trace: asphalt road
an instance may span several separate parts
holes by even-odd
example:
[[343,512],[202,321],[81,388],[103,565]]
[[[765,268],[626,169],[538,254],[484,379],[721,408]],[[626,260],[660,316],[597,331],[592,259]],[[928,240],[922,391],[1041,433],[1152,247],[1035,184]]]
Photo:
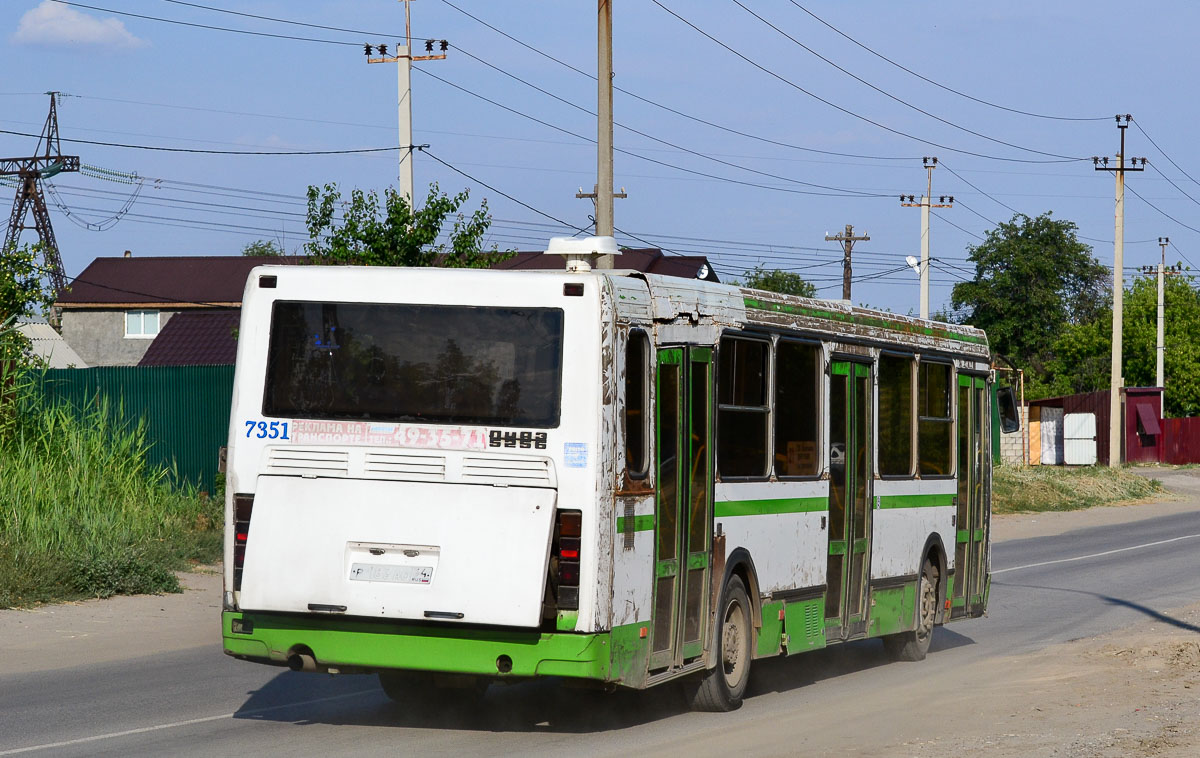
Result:
[[845,729],[847,746],[853,746],[855,724],[872,716],[855,712],[857,697],[914,681],[914,671],[929,686],[986,658],[1033,652],[1052,644],[1120,629],[1150,617],[1200,632],[1169,616],[1172,609],[1200,602],[1200,509],[1168,516],[993,545],[994,574],[989,617],[938,628],[929,659],[918,664],[890,663],[878,642],[855,643],[790,658],[756,662],[751,689],[743,708],[732,714],[690,714],[672,691],[606,694],[570,689],[554,682],[492,688],[476,712],[458,712],[452,702],[433,704],[421,713],[407,713],[388,701],[372,677],[299,674],[225,658],[218,644],[129,661],[0,676],[0,756],[193,756],[422,755],[574,755],[786,753],[788,742],[775,725],[802,715],[814,729]]

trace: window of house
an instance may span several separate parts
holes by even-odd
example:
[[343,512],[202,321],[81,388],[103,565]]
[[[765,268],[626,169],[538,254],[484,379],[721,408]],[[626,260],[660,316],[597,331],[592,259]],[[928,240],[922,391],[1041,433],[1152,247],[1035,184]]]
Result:
[[882,476],[911,476],[913,472],[913,360],[908,356],[880,355],[878,374],[879,378],[879,469]]
[[776,475],[781,477],[814,476],[819,473],[818,436],[820,357],[819,346],[781,339],[776,349],[775,396],[774,468]]
[[918,401],[918,428],[920,472],[924,476],[950,476],[953,472],[951,465],[952,455],[951,379],[952,367],[948,364],[921,362],[920,367]]
[[648,375],[649,343],[646,333],[639,330],[630,330],[626,353],[625,380],[625,407],[624,414],[626,473],[633,478],[639,478],[645,475],[648,467],[648,428],[649,410]]
[[159,310],[132,310],[125,313],[125,336],[133,338],[151,338],[157,335],[159,331]]
[[718,468],[722,477],[765,477],[768,472],[768,430],[769,412],[767,387],[769,342],[731,337],[724,337],[720,344],[718,401]]

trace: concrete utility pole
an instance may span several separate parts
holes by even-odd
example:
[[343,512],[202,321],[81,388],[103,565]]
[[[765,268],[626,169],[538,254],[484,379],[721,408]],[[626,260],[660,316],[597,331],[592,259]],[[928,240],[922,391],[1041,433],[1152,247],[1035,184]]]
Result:
[[[398,113],[400,154],[399,159],[398,192],[410,202],[410,207],[414,206],[414,186],[412,154],[413,150],[411,94],[411,69],[413,61],[438,60],[445,59],[449,43],[445,40],[439,40],[441,54],[434,54],[435,40],[425,40],[426,55],[412,56],[411,51],[410,0],[399,0],[404,3],[406,36],[404,45],[396,45],[396,53],[393,57],[387,54],[388,44],[364,45],[368,64],[398,62]],[[379,57],[371,57],[376,49]]]
[[1168,268],[1165,263],[1165,250],[1170,241],[1168,237],[1161,237],[1157,239],[1161,249],[1161,259],[1157,267],[1143,266],[1141,270],[1145,274],[1157,273],[1157,330],[1156,353],[1156,386],[1165,388],[1165,320],[1164,279],[1166,275],[1179,275],[1183,269],[1180,263]]
[[[596,236],[614,236],[613,167],[613,122],[612,17],[610,0],[598,0],[598,75],[598,157],[595,207]],[[596,261],[596,268],[613,268],[614,256],[602,255]]]
[[851,253],[854,242],[859,241],[869,241],[870,237],[864,232],[863,236],[853,236],[853,225],[847,224],[843,233],[831,236],[826,233],[825,241],[841,241],[844,250],[842,299],[847,301],[851,300],[851,282],[852,278],[851,259]]
[[1115,175],[1115,214],[1113,308],[1110,396],[1109,467],[1116,467],[1120,465],[1121,440],[1123,427],[1120,410],[1120,389],[1123,384],[1122,365],[1123,283],[1124,177],[1125,171],[1143,171],[1147,160],[1143,157],[1131,159],[1132,166],[1125,166],[1125,131],[1132,120],[1132,115],[1115,115],[1120,137],[1120,150],[1115,168],[1108,167],[1109,157],[1092,157],[1096,171],[1113,171]]
[[929,319],[930,251],[930,208],[952,208],[954,200],[953,196],[940,196],[938,204],[932,204],[932,171],[937,167],[938,157],[923,157],[922,162],[927,171],[927,191],[918,204],[912,195],[900,195],[903,207],[920,207],[922,227],[921,236],[920,298],[920,318]]

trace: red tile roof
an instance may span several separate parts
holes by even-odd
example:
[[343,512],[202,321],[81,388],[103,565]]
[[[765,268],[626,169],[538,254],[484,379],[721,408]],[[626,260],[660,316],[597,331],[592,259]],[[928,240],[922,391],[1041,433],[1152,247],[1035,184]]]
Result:
[[235,361],[237,344],[233,334],[239,323],[240,310],[197,310],[180,312],[171,317],[151,344],[138,366],[218,365],[232,365]]
[[[103,257],[93,260],[58,299],[57,304],[66,308],[81,307],[146,305],[169,309],[213,305],[239,305],[249,271],[257,265],[306,262],[303,258],[289,257],[205,256],[167,256],[135,257]],[[706,257],[665,255],[659,249],[625,249],[616,257],[615,268],[636,270],[648,273],[693,278],[704,270],[708,281],[719,281]],[[565,260],[560,256],[553,256],[537,251],[519,253],[494,267],[500,270],[565,269]]]
[[100,257],[90,263],[56,302],[61,306],[149,304],[182,307],[213,303],[226,304],[240,304],[248,274],[253,267],[260,265],[296,262],[297,258],[232,256],[170,256],[136,257]]

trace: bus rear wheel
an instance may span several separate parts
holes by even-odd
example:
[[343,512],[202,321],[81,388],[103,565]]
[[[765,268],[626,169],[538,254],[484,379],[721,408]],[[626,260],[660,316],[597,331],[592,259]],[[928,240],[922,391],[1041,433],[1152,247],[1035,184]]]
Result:
[[691,698],[691,705],[694,710],[720,712],[736,710],[740,706],[748,683],[753,647],[753,625],[748,595],[741,579],[731,575],[721,595],[715,644],[717,652],[717,663],[696,686]]
[[925,659],[930,646],[937,612],[939,571],[932,562],[927,560],[924,565],[917,589],[918,617],[917,628],[911,631],[882,637],[885,650],[894,660],[915,662]]

